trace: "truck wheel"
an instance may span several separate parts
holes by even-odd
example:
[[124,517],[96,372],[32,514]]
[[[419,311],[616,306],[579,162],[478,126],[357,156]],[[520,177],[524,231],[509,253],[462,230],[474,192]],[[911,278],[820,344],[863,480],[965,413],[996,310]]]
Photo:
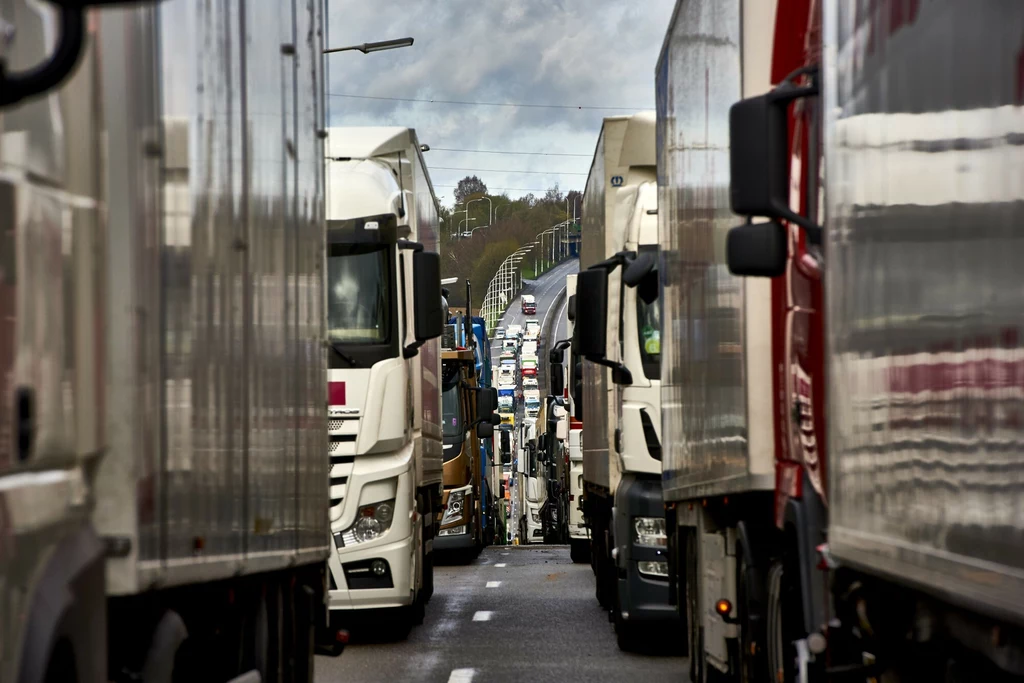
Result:
[[578,563],[580,564],[589,562],[589,546],[586,540],[570,540],[570,557],[573,563]]

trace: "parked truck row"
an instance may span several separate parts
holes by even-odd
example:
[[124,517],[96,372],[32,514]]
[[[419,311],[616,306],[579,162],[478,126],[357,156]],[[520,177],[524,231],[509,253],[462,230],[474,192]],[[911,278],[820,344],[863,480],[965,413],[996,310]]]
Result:
[[1013,3],[678,0],[655,72],[657,113],[605,119],[584,197],[581,266],[569,307],[574,327],[567,392],[571,399],[569,454],[580,441],[582,511],[599,602],[610,611],[623,648],[651,626],[656,633],[685,632],[675,644],[689,652],[692,681],[1024,680],[1024,570],[1019,410],[1022,288],[1013,255],[1022,250],[1020,182],[1023,158],[1011,132],[1021,129],[1020,59],[1024,9]]

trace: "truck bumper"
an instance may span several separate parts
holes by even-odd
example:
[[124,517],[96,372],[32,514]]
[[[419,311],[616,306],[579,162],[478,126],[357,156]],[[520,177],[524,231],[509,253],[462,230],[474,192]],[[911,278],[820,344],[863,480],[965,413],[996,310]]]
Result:
[[438,535],[433,541],[433,549],[439,552],[470,549],[474,546],[473,533],[472,525],[467,524],[465,533],[455,534]]
[[[392,608],[411,605],[413,598],[410,576],[413,566],[414,534],[389,544],[371,547],[364,550],[356,548],[345,548],[344,556],[333,550],[328,561],[330,573],[330,589],[328,595],[328,606],[330,610],[346,610]],[[371,570],[375,560],[383,560],[388,567],[382,576],[378,576]]]
[[[623,620],[630,622],[677,622],[679,618],[676,608],[669,603],[669,581],[667,569],[668,556],[666,547],[653,547],[639,546],[634,543],[633,517],[664,517],[661,481],[658,477],[643,475],[624,475],[615,494],[614,532],[617,551],[617,558],[619,602]],[[663,576],[640,572],[641,562],[654,563],[665,569]]]

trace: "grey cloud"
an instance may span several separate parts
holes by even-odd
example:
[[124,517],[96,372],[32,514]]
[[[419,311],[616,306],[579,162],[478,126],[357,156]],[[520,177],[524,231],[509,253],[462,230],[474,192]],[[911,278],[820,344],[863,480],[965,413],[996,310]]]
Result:
[[[373,54],[343,53],[330,57],[330,92],[386,97],[654,108],[654,65],[675,1],[671,0],[373,0],[330,1],[329,43],[334,46],[413,35],[417,41],[412,48]],[[422,140],[434,147],[448,147],[592,153],[602,117],[629,112],[526,108],[478,107],[354,99],[333,97],[330,104],[333,125],[408,125],[416,128]],[[587,172],[590,159],[486,155],[430,152],[428,166]],[[478,173],[490,187],[544,188],[558,182],[563,189],[582,188],[586,176]],[[464,173],[439,170],[430,172],[436,185],[453,185]],[[442,199],[450,204],[451,188],[437,188]]]

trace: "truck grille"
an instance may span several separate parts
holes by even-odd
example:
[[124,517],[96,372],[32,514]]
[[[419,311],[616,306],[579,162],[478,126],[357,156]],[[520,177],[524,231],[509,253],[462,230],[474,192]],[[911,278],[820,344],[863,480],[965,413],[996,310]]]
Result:
[[347,485],[354,466],[359,422],[358,418],[333,418],[328,421],[329,435],[329,456],[330,460],[329,485],[330,507],[335,508],[342,505],[347,491]]

